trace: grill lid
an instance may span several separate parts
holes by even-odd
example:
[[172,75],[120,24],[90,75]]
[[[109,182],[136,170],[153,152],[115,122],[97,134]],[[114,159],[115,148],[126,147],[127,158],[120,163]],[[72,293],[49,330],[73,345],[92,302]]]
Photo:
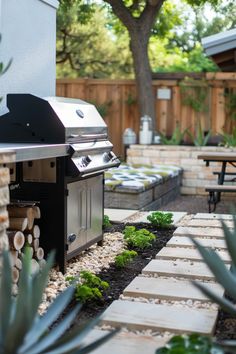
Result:
[[55,97],[42,98],[29,94],[8,94],[7,99],[8,113],[0,117],[0,138],[1,142],[14,142],[37,143],[73,143],[107,139],[107,127],[104,121],[96,109],[94,105],[88,103],[78,99],[74,99]]

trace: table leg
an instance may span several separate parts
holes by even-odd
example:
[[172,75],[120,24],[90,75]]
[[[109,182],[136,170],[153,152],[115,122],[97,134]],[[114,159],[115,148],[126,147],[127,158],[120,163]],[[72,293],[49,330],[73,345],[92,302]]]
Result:
[[[221,172],[219,176],[218,183],[219,185],[223,185],[225,176],[226,166],[227,162],[225,161],[223,161],[222,164]],[[217,192],[217,202],[219,202],[221,197],[221,192]]]

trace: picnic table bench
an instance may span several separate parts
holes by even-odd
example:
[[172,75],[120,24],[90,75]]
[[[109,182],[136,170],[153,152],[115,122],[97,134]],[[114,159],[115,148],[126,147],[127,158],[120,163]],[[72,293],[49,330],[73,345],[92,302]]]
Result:
[[[219,184],[213,185],[205,186],[205,190],[209,193],[208,206],[209,204],[209,213],[216,210],[216,204],[220,201],[222,192],[236,192],[236,185],[224,185],[224,182],[233,182],[236,178],[236,172],[226,172],[227,163],[236,168],[236,153],[232,152],[210,152],[206,154],[202,154],[198,155],[198,159],[201,159],[205,161],[207,166],[209,166],[210,162],[221,162],[221,171],[216,171],[212,173],[218,175],[217,182]],[[231,179],[225,179],[225,176],[231,176]],[[211,207],[213,203],[213,208]]]

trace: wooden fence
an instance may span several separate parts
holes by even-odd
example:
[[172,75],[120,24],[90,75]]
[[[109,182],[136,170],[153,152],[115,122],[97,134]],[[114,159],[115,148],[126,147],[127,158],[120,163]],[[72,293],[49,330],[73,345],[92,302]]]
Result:
[[[153,88],[156,99],[156,129],[167,136],[171,136],[178,124],[181,130],[189,129],[195,135],[196,133],[197,122],[201,122],[201,128],[206,132],[210,130],[214,136],[223,132],[232,132],[236,118],[236,73],[207,73],[199,75],[189,75],[187,80],[183,74],[164,74],[156,75],[153,81]],[[57,96],[77,98],[94,103],[107,123],[109,131],[109,138],[114,145],[114,149],[115,153],[121,156],[124,154],[124,148],[122,142],[122,135],[126,127],[131,127],[138,135],[140,114],[137,107],[136,88],[134,80],[112,80],[90,79],[58,79],[56,88]]]

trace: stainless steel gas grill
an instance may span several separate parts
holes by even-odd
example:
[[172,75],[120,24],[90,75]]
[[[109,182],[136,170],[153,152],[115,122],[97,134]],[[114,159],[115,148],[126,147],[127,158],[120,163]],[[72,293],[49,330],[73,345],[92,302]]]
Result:
[[44,248],[47,252],[56,248],[58,262],[61,270],[64,271],[66,260],[76,255],[96,242],[102,242],[103,236],[103,211],[104,207],[103,186],[103,171],[111,167],[118,166],[120,161],[112,151],[113,146],[108,140],[107,126],[94,106],[80,100],[55,97],[41,98],[27,94],[9,94],[6,99],[9,112],[0,118],[0,148],[12,148],[16,153],[16,164],[12,171],[12,179],[10,187],[12,200],[37,201],[42,211],[42,219],[40,219],[41,239]]

